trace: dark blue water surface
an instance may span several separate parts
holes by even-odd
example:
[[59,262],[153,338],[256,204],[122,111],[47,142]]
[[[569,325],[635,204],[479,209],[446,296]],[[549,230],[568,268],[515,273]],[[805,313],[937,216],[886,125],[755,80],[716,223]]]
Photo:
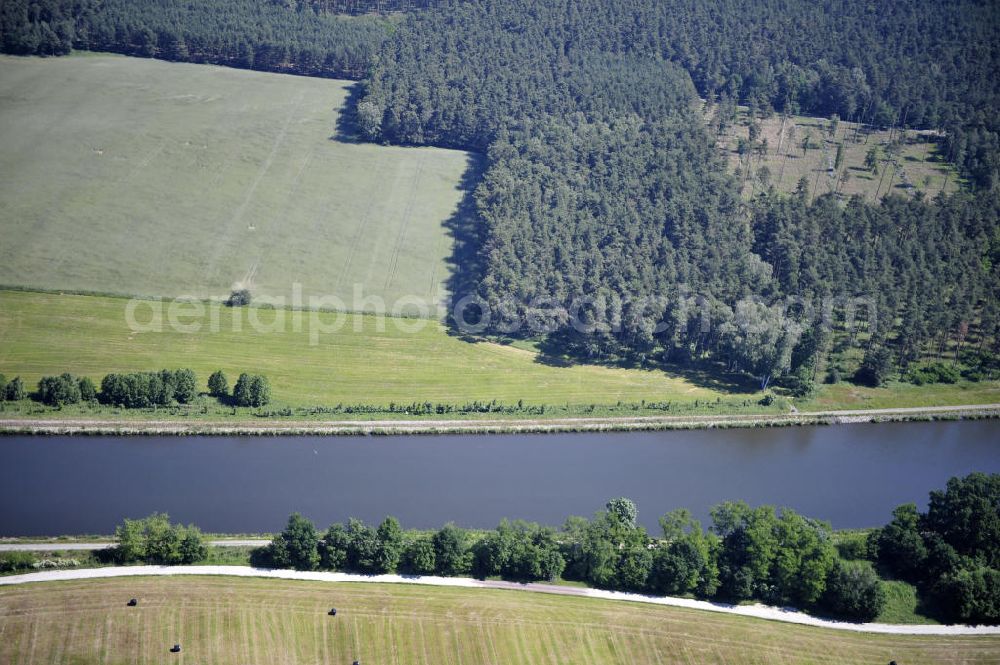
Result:
[[299,511],[321,526],[353,516],[372,522],[392,513],[407,527],[431,528],[449,521],[468,527],[493,527],[502,517],[523,518],[557,526],[569,514],[592,515],[609,497],[628,496],[638,503],[641,521],[653,529],[659,514],[683,506],[705,521],[710,507],[729,498],[790,507],[806,515],[826,519],[838,528],[875,526],[886,522],[894,505],[912,501],[923,507],[930,489],[943,487],[949,477],[975,471],[1000,472],[1000,421],[970,421],[632,433],[470,436],[347,437],[0,437],[0,536],[107,533],[124,517],[166,511],[175,519],[214,532],[258,532],[279,530],[290,512]]

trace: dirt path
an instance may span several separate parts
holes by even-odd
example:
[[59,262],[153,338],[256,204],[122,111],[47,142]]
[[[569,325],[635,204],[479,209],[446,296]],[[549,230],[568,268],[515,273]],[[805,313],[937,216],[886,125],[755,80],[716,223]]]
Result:
[[0,433],[55,434],[89,433],[94,434],[412,434],[453,433],[506,433],[651,430],[854,423],[945,417],[1000,417],[1000,404],[993,404],[802,412],[798,411],[782,414],[594,417],[512,419],[443,419],[302,421],[278,419],[257,421],[210,421],[86,419],[0,419]]
[[644,595],[538,583],[519,584],[510,582],[426,576],[377,575],[371,576],[342,573],[260,569],[238,566],[130,566],[87,569],[49,571],[12,576],[0,577],[0,586],[28,583],[136,576],[187,575],[221,575],[325,582],[386,583],[510,590],[654,604],[702,610],[831,629],[868,633],[911,635],[1000,635],[1000,626],[915,625],[866,623],[852,623],[822,619],[788,608],[780,608],[762,605],[733,605],[681,598],[648,596]]

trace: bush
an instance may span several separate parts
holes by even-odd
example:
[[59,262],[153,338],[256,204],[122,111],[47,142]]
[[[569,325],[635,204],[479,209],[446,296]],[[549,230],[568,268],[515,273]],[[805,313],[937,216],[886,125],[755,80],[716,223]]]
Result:
[[868,553],[869,549],[866,535],[862,534],[849,534],[841,537],[840,541],[835,544],[839,555],[842,559],[849,560],[863,560],[868,559]]
[[250,389],[251,406],[258,407],[269,404],[271,400],[271,389],[269,381],[266,376],[260,375],[254,375],[251,380]]
[[206,558],[207,550],[200,530],[192,525],[185,527],[179,524],[171,524],[167,514],[156,513],[138,520],[126,519],[115,529],[115,537],[117,544],[114,550],[115,558],[121,563],[138,562],[163,565],[191,564]]
[[346,529],[338,529],[336,534],[330,534],[342,539],[346,536],[346,565],[349,569],[368,574],[382,574],[394,572],[398,566],[404,547],[402,531],[398,519],[388,516],[377,528],[373,528],[356,519],[350,519]]
[[259,568],[277,568],[281,566],[276,565],[273,557],[274,549],[274,542],[252,549],[249,556],[249,562],[252,567]]
[[830,385],[834,385],[840,383],[842,379],[840,371],[836,368],[832,368],[827,374],[824,380],[826,384]]
[[887,602],[887,595],[884,586],[868,562],[850,562],[838,561],[828,575],[825,591],[820,601],[820,607],[838,618],[862,622],[872,621],[883,611]]
[[472,564],[472,554],[469,550],[468,532],[452,524],[447,524],[432,537],[435,554],[435,572],[440,575],[447,576],[459,576],[468,574],[471,570]]
[[920,385],[940,383],[953,384],[960,380],[961,374],[959,370],[954,366],[939,362],[910,370],[906,377],[907,381],[916,385]]
[[330,526],[319,543],[320,565],[323,569],[336,570],[344,568],[347,562],[347,554],[350,543],[350,537],[344,525],[338,523]]
[[82,401],[89,402],[96,401],[97,397],[97,393],[96,388],[91,379],[87,377],[79,378],[79,388],[81,399]]
[[976,472],[962,478],[956,477],[949,479],[945,490],[931,491],[929,506],[923,525],[926,529],[937,533],[962,556],[973,558],[995,568],[1000,567],[1000,474],[987,474]]
[[919,529],[920,518],[914,503],[900,505],[893,512],[893,521],[872,534],[877,546],[877,562],[897,577],[907,581],[916,582],[920,580],[924,572],[924,567],[927,551]]
[[6,398],[7,387],[8,383],[4,374],[0,374],[0,401],[4,401]]
[[56,569],[71,568],[80,566],[80,560],[71,558],[69,559],[42,559],[32,564],[32,568],[37,570]]
[[974,625],[981,624],[995,625],[1000,623],[1000,570],[980,566],[970,570],[964,569],[944,577],[933,587],[932,594],[944,620],[950,622],[960,622]]
[[852,379],[854,383],[870,387],[881,387],[887,379],[892,366],[892,355],[890,350],[884,347],[880,347],[872,351],[867,352],[861,365],[857,370]]
[[182,404],[188,404],[194,401],[198,395],[196,374],[190,369],[180,369],[172,372],[173,399]]
[[109,374],[102,379],[100,392],[102,401],[108,404],[129,408],[145,408],[160,404],[165,404],[165,393],[160,375],[153,373],[132,373],[130,374]]
[[0,573],[7,573],[30,569],[32,568],[36,561],[34,556],[27,552],[20,552],[15,551],[11,552],[0,552]]
[[286,528],[272,540],[268,546],[269,550],[268,555],[273,566],[281,568],[289,567],[299,570],[314,570],[320,562],[318,547],[318,536],[313,523],[296,512],[289,517]]
[[816,385],[810,378],[797,375],[791,375],[782,379],[782,385],[786,387],[792,397],[801,398],[806,398],[814,395],[816,391]]
[[400,565],[401,569],[408,573],[418,575],[429,575],[434,573],[436,568],[436,561],[434,545],[429,538],[418,538],[407,543],[404,547]]
[[225,304],[230,307],[235,307],[248,306],[251,302],[251,295],[249,289],[237,289],[232,291],[230,296]]
[[14,379],[7,383],[5,393],[5,399],[9,401],[19,401],[27,398],[27,394],[26,389],[22,380],[18,375]]
[[271,391],[269,381],[266,376],[242,373],[239,377],[233,390],[233,399],[238,406],[261,407],[271,402]]
[[218,397],[226,397],[229,393],[229,387],[226,375],[220,370],[218,370],[209,377],[208,384],[209,393],[213,396]]
[[80,402],[81,396],[79,381],[72,374],[65,373],[59,376],[44,377],[39,381],[38,388],[39,399],[44,403],[51,406],[61,406]]
[[513,523],[504,520],[495,530],[475,545],[473,572],[478,577],[483,578],[495,575],[520,581],[551,580],[559,576],[565,567],[565,561],[559,552],[554,531],[535,524],[518,521]]

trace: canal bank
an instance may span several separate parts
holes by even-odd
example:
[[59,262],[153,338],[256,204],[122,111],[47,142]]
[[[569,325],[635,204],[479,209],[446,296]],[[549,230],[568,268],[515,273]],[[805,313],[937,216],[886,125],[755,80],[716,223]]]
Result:
[[606,417],[475,419],[434,419],[296,421],[279,418],[235,422],[159,419],[144,420],[84,419],[0,419],[0,435],[269,435],[345,435],[469,434],[609,432],[778,427],[845,424],[965,420],[1000,418],[1000,404],[939,406],[802,412],[798,411],[781,414]]

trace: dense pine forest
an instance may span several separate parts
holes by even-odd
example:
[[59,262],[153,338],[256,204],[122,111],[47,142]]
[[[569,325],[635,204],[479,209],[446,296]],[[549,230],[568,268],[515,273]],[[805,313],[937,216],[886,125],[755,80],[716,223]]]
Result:
[[[469,200],[467,251],[455,292],[479,298],[479,330],[500,335],[542,335],[548,352],[592,360],[649,363],[715,362],[756,376],[764,388],[777,377],[798,392],[851,371],[857,381],[877,385],[891,376],[953,381],[959,360],[967,378],[995,376],[1000,352],[1000,115],[1000,13],[994,3],[977,0],[868,2],[621,0],[464,0],[455,2],[310,0],[280,2],[144,0],[19,0],[1,8],[0,49],[13,53],[60,54],[79,48],[305,74],[363,79],[355,119],[368,140],[472,149],[487,154],[486,168]],[[878,204],[811,192],[806,182],[792,195],[764,190],[748,203],[741,200],[701,113],[699,96],[715,107],[746,103],[752,117],[795,112],[882,126],[938,129],[942,153],[960,168],[966,188],[954,196],[906,201],[890,193]],[[846,347],[855,348],[861,366],[830,361]],[[827,311],[834,327],[816,325],[820,310]]]
[[64,55],[74,48],[178,61],[218,64],[243,68],[316,76],[358,79],[366,73],[379,47],[392,28],[389,20],[375,16],[351,17],[264,0],[214,0],[210,2],[182,2],[178,0],[39,0],[17,0],[0,5],[0,51],[17,54]]
[[[565,2],[555,0],[524,7],[503,1],[464,2],[445,11],[417,13],[386,43],[358,110],[362,125],[374,140],[488,149],[489,165],[474,198],[482,232],[477,294],[490,305],[489,329],[497,333],[546,331],[548,350],[589,359],[663,360],[685,363],[709,357],[759,377],[762,387],[783,374],[796,390],[807,390],[812,381],[838,377],[819,373],[832,346],[844,344],[812,318],[782,306],[790,296],[817,311],[833,299],[835,328],[865,352],[857,380],[877,384],[915,360],[959,351],[973,337],[981,354],[968,360],[976,372],[996,365],[986,340],[995,344],[997,287],[997,181],[994,109],[997,15],[991,6],[974,3],[894,3],[890,18],[862,3],[778,4]],[[909,202],[890,195],[879,205],[807,195],[807,183],[792,197],[767,190],[745,209],[735,196],[706,129],[690,111],[698,104],[687,75],[708,100],[746,102],[755,114],[804,111],[889,126],[951,127],[943,147],[963,167],[973,194]]]

